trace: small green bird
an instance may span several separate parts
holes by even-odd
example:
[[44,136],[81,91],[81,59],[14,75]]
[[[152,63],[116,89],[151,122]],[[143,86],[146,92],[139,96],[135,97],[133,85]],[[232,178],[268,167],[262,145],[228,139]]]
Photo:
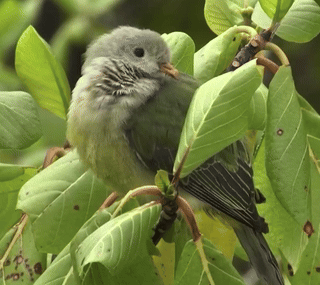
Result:
[[[162,169],[172,172],[174,162],[185,117],[194,93],[198,86],[197,80],[187,75],[180,73],[170,64],[170,52],[165,42],[158,33],[148,30],[142,30],[131,27],[120,27],[101,37],[88,47],[82,71],[82,75],[73,91],[73,97],[68,115],[67,137],[71,144],[76,147],[80,157],[96,174],[122,195],[136,187],[154,183],[154,176],[157,170]],[[262,233],[268,233],[268,226],[258,213],[256,207],[256,192],[253,186],[251,160],[245,140],[236,142],[213,156],[179,182],[179,188],[183,189],[188,195],[196,198],[197,206],[203,208],[209,213],[219,212],[227,216],[259,277],[270,285],[284,284],[278,265]]]

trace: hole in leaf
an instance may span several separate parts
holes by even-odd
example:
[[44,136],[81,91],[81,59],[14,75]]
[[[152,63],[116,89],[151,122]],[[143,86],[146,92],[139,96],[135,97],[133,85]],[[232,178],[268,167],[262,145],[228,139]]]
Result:
[[278,129],[277,131],[277,135],[281,136],[282,135],[284,131],[282,129]]
[[303,228],[304,232],[308,235],[309,239],[314,232],[314,229],[312,223],[309,221],[307,221],[304,226]]

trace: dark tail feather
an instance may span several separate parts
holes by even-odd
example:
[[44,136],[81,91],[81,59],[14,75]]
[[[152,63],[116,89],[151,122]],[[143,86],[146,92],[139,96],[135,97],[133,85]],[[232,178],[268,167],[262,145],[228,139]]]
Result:
[[265,239],[262,234],[247,226],[243,225],[238,225],[240,226],[234,228],[236,234],[241,244],[245,250],[251,263],[253,267],[257,273],[258,277],[265,281],[269,285],[284,285],[284,281],[277,262],[268,245]]

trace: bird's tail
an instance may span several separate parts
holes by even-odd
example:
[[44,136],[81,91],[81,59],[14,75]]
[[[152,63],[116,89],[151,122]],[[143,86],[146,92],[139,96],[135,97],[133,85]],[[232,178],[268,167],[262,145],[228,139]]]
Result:
[[262,234],[247,226],[243,225],[239,225],[238,227],[234,227],[235,232],[242,246],[246,252],[251,263],[253,267],[257,273],[258,277],[265,281],[269,285],[284,285],[284,281],[277,262],[268,245],[265,239]]

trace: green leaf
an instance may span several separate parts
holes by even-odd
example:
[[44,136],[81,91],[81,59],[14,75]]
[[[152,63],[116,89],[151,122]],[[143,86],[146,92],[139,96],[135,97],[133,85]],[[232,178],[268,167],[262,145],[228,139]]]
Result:
[[302,114],[308,136],[308,137],[312,137],[318,139],[320,139],[320,116],[316,113],[302,109]]
[[184,33],[180,32],[174,32],[169,34],[163,34],[162,37],[166,42],[170,49],[171,55],[171,61],[175,67],[181,72],[186,73],[193,76],[193,60],[195,49],[195,45],[191,37]]
[[156,175],[155,178],[155,184],[161,191],[165,193],[166,189],[169,187],[170,183],[168,176],[168,172],[163,170],[158,170]]
[[85,14],[86,16],[90,15],[91,16],[95,16],[95,18],[102,14],[106,14],[115,6],[120,3],[121,3],[121,0],[98,0],[94,1],[88,0],[56,0],[61,6],[72,14]]
[[[41,275],[45,268],[46,262],[46,255],[39,253],[36,249],[34,242],[30,223],[28,222],[24,227],[23,232],[21,228],[22,233],[13,244],[12,248],[8,248],[8,241],[10,244],[14,241],[12,239],[16,231],[16,227],[14,230],[10,230],[4,238],[0,242],[0,253],[3,253],[9,250],[9,254],[6,260],[4,268],[0,272],[0,285],[15,284],[25,284],[29,285],[34,284],[34,282]],[[23,225],[19,225],[20,228]],[[0,254],[1,257],[4,254]]]
[[293,276],[288,275],[289,280],[292,285],[308,284],[320,284],[320,276],[319,272],[320,266],[320,246],[319,248],[320,238],[319,232],[320,230],[320,212],[319,208],[320,198],[320,160],[311,161],[311,185],[310,190],[312,198],[312,217],[311,221],[313,228],[315,232],[309,237],[309,242],[307,247],[303,253],[301,259],[301,264],[299,268],[295,271]]
[[62,118],[65,119],[69,104],[70,98],[70,89],[66,75],[59,62],[58,63],[52,54],[48,45],[38,34],[32,26],[29,26],[21,36],[18,42],[16,50],[15,65],[16,71],[18,75],[24,83],[29,89],[32,95],[41,107],[48,110],[53,113]]
[[267,173],[276,196],[285,209],[289,212],[302,227],[309,220],[311,215],[309,206],[310,204],[310,196],[307,190],[310,182],[310,170],[307,140],[307,135],[300,106],[294,84],[290,67],[282,66],[275,75],[269,86],[268,105],[268,113],[265,138],[266,142],[266,165]]
[[255,92],[250,103],[250,108],[248,117],[249,119],[249,129],[258,130],[264,130],[266,122],[267,116],[267,104],[268,90],[264,84],[261,84],[257,90]]
[[19,165],[9,164],[0,163],[0,182],[11,180],[23,174],[24,174],[24,167]]
[[182,132],[179,147],[174,166],[175,173],[184,160],[184,165],[180,177],[183,178],[207,159],[230,144],[243,136],[248,127],[248,118],[250,102],[254,93],[261,83],[262,77],[262,67],[256,65],[256,61],[251,61],[235,71],[214,78],[204,84],[198,89],[191,102]]
[[295,272],[300,266],[302,254],[308,244],[308,238],[300,224],[296,220],[293,215],[288,212],[282,205],[280,201],[276,196],[273,190],[269,179],[266,172],[265,159],[266,154],[265,151],[265,139],[261,145],[253,165],[254,171],[254,186],[262,192],[266,199],[266,203],[258,204],[257,207],[260,215],[265,218],[269,226],[269,233],[265,235],[265,237],[274,254],[277,254],[280,250],[281,252],[289,262],[294,270]]
[[[319,34],[320,30],[320,9],[319,5],[312,0],[296,0],[291,7],[286,15],[282,20],[280,25],[276,33],[280,37],[285,40],[291,42],[303,43],[311,41],[315,37]],[[258,25],[263,28],[268,28],[271,24],[272,20],[265,14],[261,7],[259,3],[256,4],[252,17],[252,20]]]
[[[17,40],[23,31],[35,18],[38,14],[43,2],[43,1],[34,0],[24,1],[8,0],[4,0],[0,5],[0,20],[1,18],[0,27],[0,39],[1,37],[0,46],[0,57],[6,57],[8,48],[13,47],[16,43]],[[7,89],[1,89],[4,90],[9,90]]]
[[91,171],[86,169],[86,167],[80,162],[76,152],[74,151],[63,157],[31,179],[23,186],[19,194],[17,208],[22,210],[28,214],[32,219],[32,226],[38,251],[56,253],[62,250],[83,224],[99,207],[108,195],[109,191],[103,182],[95,177]]
[[259,0],[259,2],[262,8],[268,16],[272,19],[274,19],[274,22],[279,22],[286,14],[290,8],[294,1],[295,0]]
[[[32,177],[37,173],[37,170],[33,168],[27,168],[19,166],[14,166],[1,164],[0,173],[2,168],[6,169],[10,168],[10,176],[6,176],[7,178],[11,177],[11,179],[4,180],[0,181],[0,238],[4,235],[6,231],[18,221],[21,215],[21,211],[16,210],[16,205],[17,201],[18,193],[21,187]],[[20,172],[22,168],[22,173]],[[16,175],[11,175],[14,173]]]
[[241,39],[241,38],[237,31],[236,27],[234,27],[229,29],[217,37],[212,40],[194,54],[194,76],[200,84],[202,84],[222,73],[229,65],[232,61],[238,49]]
[[[229,285],[243,285],[245,284],[239,274],[233,266],[230,260],[228,260],[220,251],[219,252],[209,240],[203,238],[201,244],[196,244],[192,241],[189,241],[185,246],[177,267],[175,279],[175,285],[209,284],[222,285],[228,284]],[[214,284],[212,281],[213,278]],[[200,243],[200,241],[196,242]]]
[[0,92],[0,148],[5,149],[20,149],[28,147],[37,141],[41,136],[41,125],[39,120],[37,108],[35,103],[31,96],[27,93],[19,91],[13,92]]
[[161,210],[161,204],[147,207],[143,206],[121,215],[100,227],[85,239],[79,246],[76,252],[76,259],[77,269],[81,275],[84,274],[85,266],[94,262],[98,262],[104,265],[112,275],[120,274],[125,268],[135,264],[137,257],[146,256],[147,252],[146,244],[147,240],[151,238],[152,229],[159,218]]
[[240,12],[243,7],[244,9],[244,1],[232,0],[223,0],[225,1],[217,0],[206,0],[204,9],[204,13],[206,21],[211,30],[218,35],[222,34],[224,32],[235,25],[239,25],[243,22],[243,18]]
[[285,17],[281,22],[281,24],[276,34],[283,39],[290,42],[304,43],[310,41],[318,35],[320,31],[320,9],[319,5],[312,0],[296,0],[293,4],[287,15]]
[[72,285],[78,285],[74,276],[73,270],[70,253],[70,244],[68,244],[58,255],[50,265],[34,284],[35,285],[41,285],[45,284],[56,285],[61,285],[65,284]]

